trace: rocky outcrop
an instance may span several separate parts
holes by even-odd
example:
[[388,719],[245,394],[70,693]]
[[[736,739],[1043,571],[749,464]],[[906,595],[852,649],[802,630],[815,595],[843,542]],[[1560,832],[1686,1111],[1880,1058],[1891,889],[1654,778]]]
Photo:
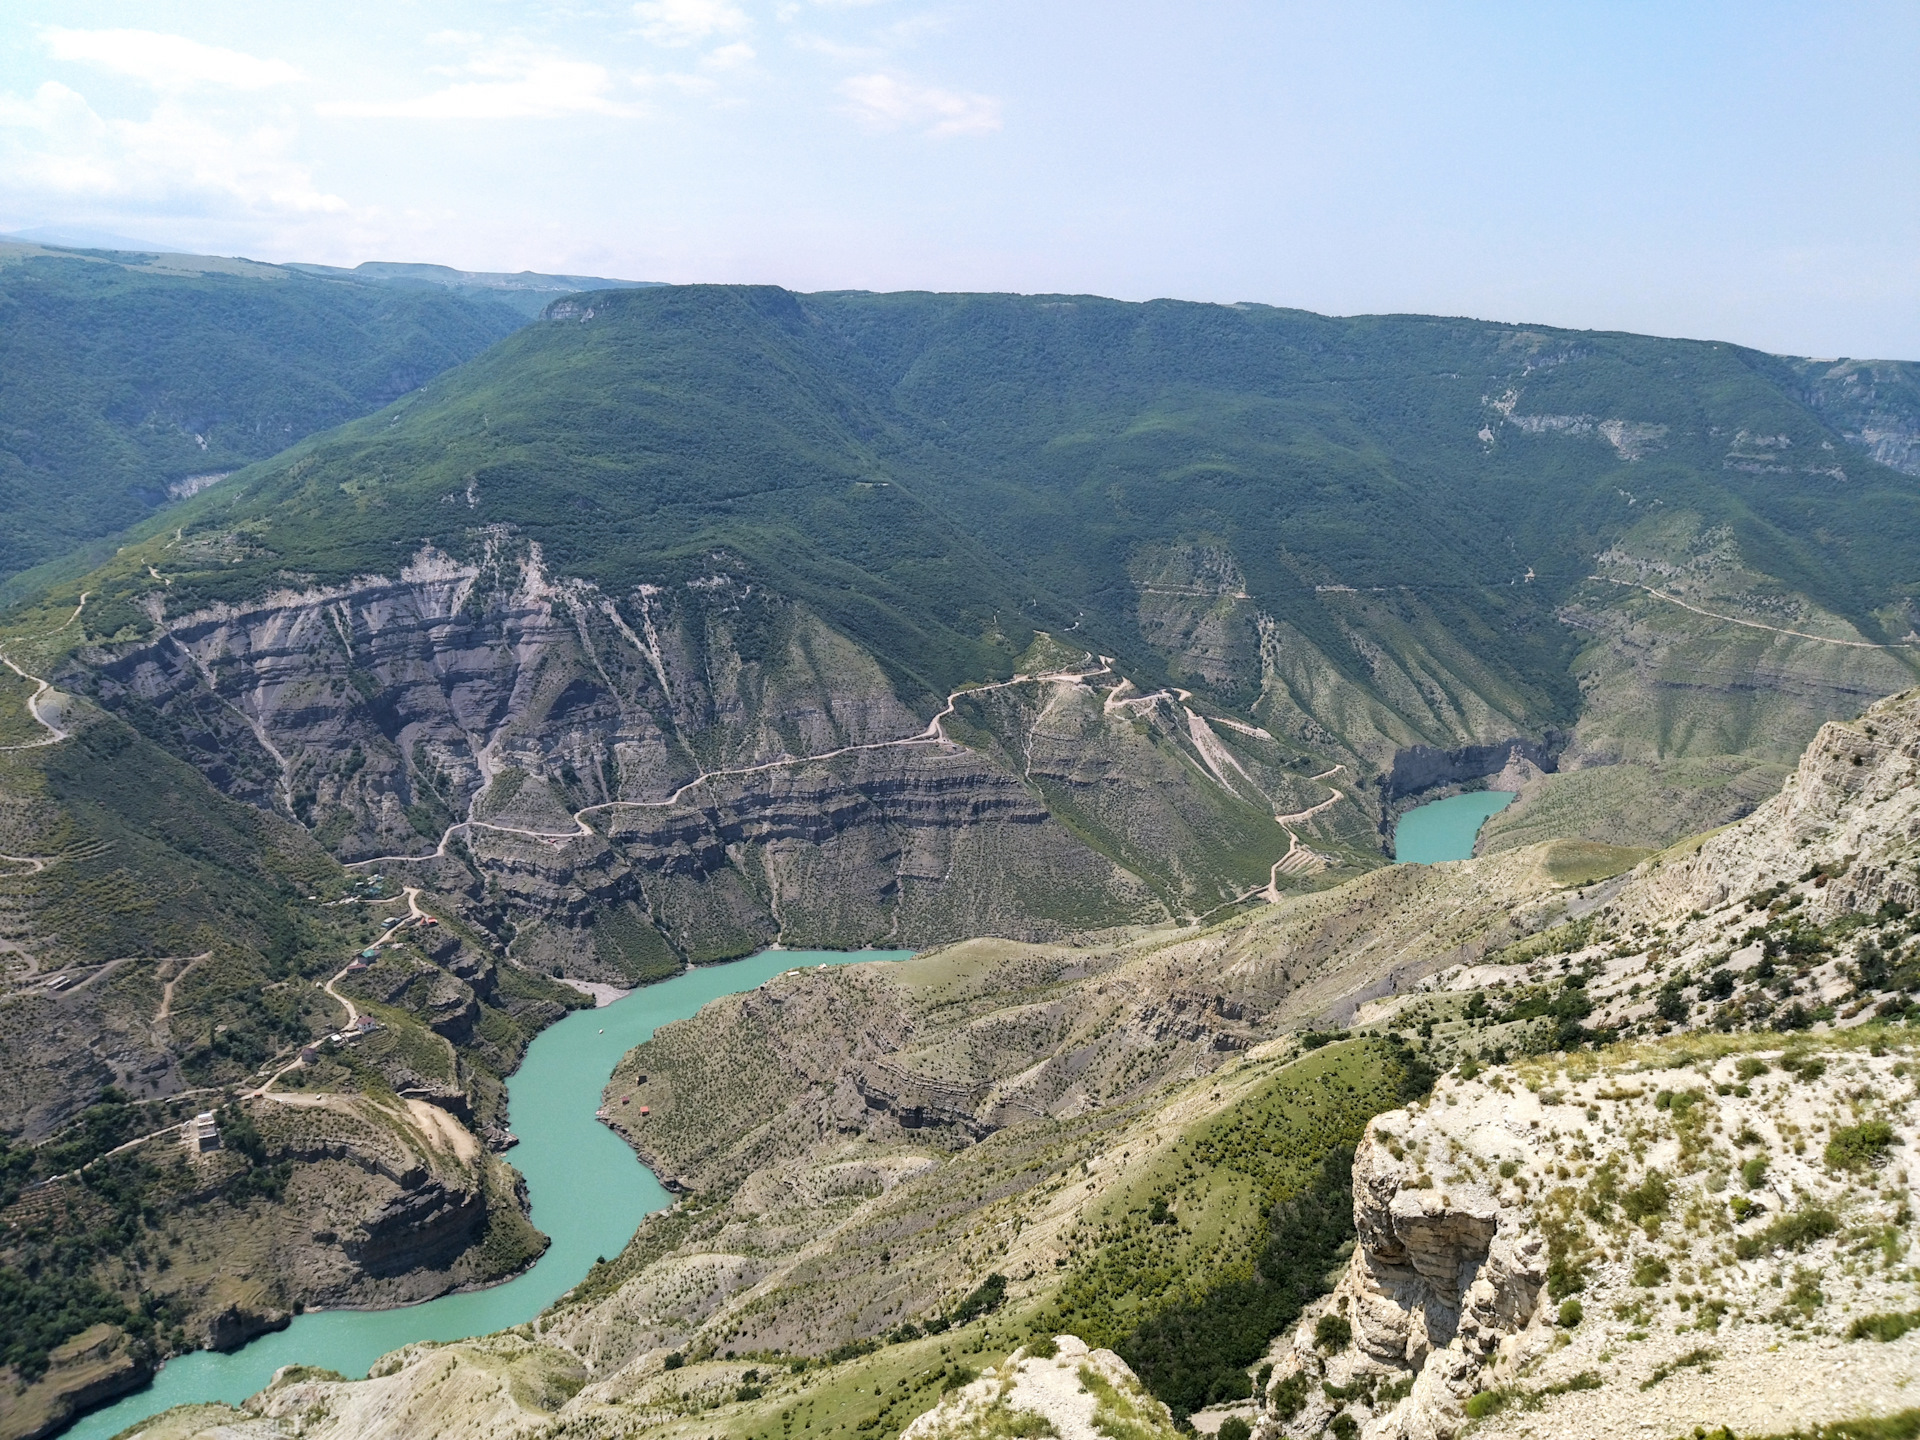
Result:
[[981,1378],[956,1389],[906,1427],[900,1440],[980,1440],[1034,1432],[1036,1419],[1047,1426],[1041,1433],[1063,1440],[1104,1440],[1117,1432],[1136,1440],[1172,1440],[1178,1435],[1167,1407],[1147,1393],[1132,1369],[1112,1349],[1091,1348],[1077,1336],[1065,1335],[1020,1348]]
[[[345,862],[376,862],[464,902],[469,915],[537,967],[618,983],[756,949],[777,938],[792,944],[922,943],[986,930],[1038,938],[1166,913],[1149,885],[1107,855],[1132,848],[1205,908],[1217,904],[1195,826],[1218,827],[1221,788],[1240,828],[1257,830],[1277,808],[1251,778],[1266,764],[1275,797],[1289,784],[1276,742],[1245,726],[1235,773],[1179,755],[1193,743],[1184,714],[1103,706],[1101,693],[1068,678],[1016,700],[991,688],[947,706],[974,745],[928,723],[940,699],[902,693],[865,650],[728,568],[672,588],[642,583],[620,597],[546,572],[539,549],[500,542],[472,564],[424,548],[400,573],[169,616],[157,594],[150,638],[77,653],[57,682],[122,715],[230,794],[301,822]],[[1046,785],[1075,794],[1076,832],[1054,818]],[[1111,824],[1121,845],[1087,844]]]
[[[1430,1126],[1402,1111],[1373,1120],[1356,1151],[1353,1173],[1356,1250],[1332,1295],[1309,1309],[1276,1366],[1261,1432],[1265,1440],[1321,1434],[1351,1396],[1367,1396],[1354,1410],[1370,1437],[1447,1440],[1456,1430],[1489,1362],[1514,1357],[1539,1312],[1546,1272],[1545,1243],[1524,1214],[1473,1182],[1437,1188],[1429,1175],[1416,1173],[1405,1157],[1428,1143]],[[1346,1321],[1351,1345],[1328,1346],[1317,1331],[1323,1316]]]
[[28,1383],[10,1367],[0,1368],[0,1436],[8,1440],[38,1440],[59,1433],[74,1417],[145,1385],[155,1369],[146,1351],[116,1326],[98,1323],[53,1350],[46,1371]]
[[232,1304],[208,1317],[206,1328],[206,1347],[215,1351],[230,1352],[238,1349],[259,1335],[283,1329],[292,1321],[291,1313],[277,1310],[258,1311],[236,1304]]
[[[1906,1407],[1915,1351],[1865,1339],[1907,1329],[1915,1288],[1902,1267],[1862,1261],[1862,1236],[1891,1256],[1911,1242],[1915,1178],[1896,1159],[1919,1140],[1905,1058],[1839,1037],[1720,1045],[1693,1036],[1637,1050],[1493,1067],[1470,1079],[1445,1079],[1427,1102],[1375,1118],[1354,1165],[1357,1249],[1331,1295],[1314,1305],[1282,1347],[1258,1432],[1266,1437],[1321,1435],[1343,1411],[1367,1440],[1454,1440],[1472,1425],[1476,1435],[1554,1434],[1585,1439],[1726,1425],[1739,1433],[1777,1432]],[[1845,1387],[1804,1381],[1833,1367],[1851,1372]],[[1836,1336],[1851,1336],[1857,1352],[1838,1355]]]

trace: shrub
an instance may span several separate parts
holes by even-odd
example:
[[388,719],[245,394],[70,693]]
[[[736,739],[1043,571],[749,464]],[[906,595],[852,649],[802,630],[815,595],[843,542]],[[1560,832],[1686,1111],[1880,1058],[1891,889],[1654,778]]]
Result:
[[1920,1328],[1920,1312],[1895,1312],[1856,1317],[1848,1331],[1848,1340],[1873,1339],[1882,1342],[1890,1342],[1898,1339],[1912,1329]]
[[1583,1309],[1578,1298],[1569,1298],[1560,1304],[1557,1314],[1558,1323],[1564,1328],[1573,1328],[1579,1325],[1583,1317]]
[[1251,1427],[1246,1420],[1238,1416],[1231,1416],[1222,1422],[1217,1433],[1217,1440],[1251,1440]]
[[1736,1073],[1742,1082],[1749,1081],[1760,1075],[1769,1073],[1769,1067],[1766,1062],[1756,1057],[1743,1057],[1737,1062]]
[[1349,1413],[1342,1411],[1329,1422],[1328,1430],[1339,1440],[1355,1440],[1359,1433],[1359,1424]]
[[671,1352],[665,1358],[663,1367],[667,1370],[675,1370],[681,1368],[684,1364],[684,1355],[680,1352]]
[[973,1320],[998,1308],[1004,1299],[1008,1281],[1003,1274],[993,1273],[964,1299],[960,1303],[948,1318],[953,1326],[964,1326]]
[[1867,1168],[1882,1158],[1893,1141],[1893,1132],[1889,1124],[1882,1120],[1872,1120],[1853,1126],[1834,1129],[1825,1150],[1825,1159],[1828,1166],[1836,1170],[1857,1171]]
[[1496,1413],[1504,1407],[1510,1397],[1509,1392],[1502,1389],[1493,1389],[1480,1392],[1469,1398],[1465,1403],[1465,1412],[1469,1418],[1477,1420],[1486,1418]]
[[1768,1166],[1766,1156],[1755,1156],[1743,1163],[1740,1169],[1741,1182],[1748,1191],[1759,1189],[1764,1182]]
[[1620,1198],[1622,1209],[1630,1219],[1637,1222],[1666,1213],[1671,1198],[1669,1185],[1663,1173],[1657,1170],[1649,1172],[1640,1185],[1622,1192]]
[[1311,1379],[1305,1371],[1297,1371],[1284,1379],[1273,1391],[1269,1398],[1271,1411],[1283,1422],[1297,1415],[1304,1406],[1312,1387]]
[[1670,1275],[1670,1267],[1664,1259],[1651,1255],[1642,1255],[1635,1260],[1633,1283],[1641,1288],[1651,1288],[1665,1283]]
[[1826,1069],[1826,1062],[1824,1058],[1798,1054],[1789,1054],[1780,1061],[1781,1068],[1795,1075],[1799,1080],[1810,1083],[1822,1077]]
[[1352,1326],[1344,1316],[1329,1313],[1323,1315],[1316,1321],[1314,1333],[1314,1347],[1328,1353],[1335,1353],[1346,1349],[1352,1342]]
[[1784,1248],[1800,1250],[1809,1244],[1838,1232],[1839,1222],[1831,1212],[1818,1206],[1779,1217],[1760,1232],[1736,1240],[1735,1251],[1738,1258],[1746,1260]]

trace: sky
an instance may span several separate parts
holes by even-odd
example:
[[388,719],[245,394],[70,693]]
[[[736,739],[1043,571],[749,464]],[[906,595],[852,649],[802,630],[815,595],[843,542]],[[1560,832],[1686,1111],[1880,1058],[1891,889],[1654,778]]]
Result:
[[1327,3],[1101,0],[580,0],[325,0],[10,0],[0,15],[0,231],[81,227],[192,251],[349,265],[373,258],[674,281],[772,282],[798,289],[1002,290],[1260,302],[1344,314],[1402,311],[1726,339],[1785,353],[1920,358],[1920,12],[1910,0],[1847,3]]

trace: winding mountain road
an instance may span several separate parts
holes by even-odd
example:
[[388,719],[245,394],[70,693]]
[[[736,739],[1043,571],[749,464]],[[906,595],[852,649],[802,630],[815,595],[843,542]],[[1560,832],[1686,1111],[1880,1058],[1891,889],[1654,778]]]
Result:
[[42,698],[54,690],[49,682],[25,671],[10,658],[0,655],[0,662],[22,679],[32,683],[37,687],[25,704],[32,718],[49,732],[46,737],[33,741],[1,746],[0,751],[17,751],[48,746],[65,741],[71,733],[41,714],[39,707]]
[[1872,650],[1914,649],[1917,642],[1907,641],[1885,644],[1824,636],[1768,625],[1761,622],[1724,615],[1706,610],[1669,593],[1641,583],[1591,574],[1589,580],[1608,583],[1626,588],[1634,588],[1693,613],[1725,623],[1835,646]]

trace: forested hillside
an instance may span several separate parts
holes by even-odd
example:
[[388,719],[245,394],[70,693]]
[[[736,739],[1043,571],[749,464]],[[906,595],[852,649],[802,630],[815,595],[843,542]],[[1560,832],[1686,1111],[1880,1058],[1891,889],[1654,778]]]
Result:
[[285,267],[209,257],[73,250],[0,242],[0,575],[1,580],[144,519],[157,508],[321,429],[375,410],[508,335],[557,293],[613,283],[588,277],[471,275],[435,266]]

